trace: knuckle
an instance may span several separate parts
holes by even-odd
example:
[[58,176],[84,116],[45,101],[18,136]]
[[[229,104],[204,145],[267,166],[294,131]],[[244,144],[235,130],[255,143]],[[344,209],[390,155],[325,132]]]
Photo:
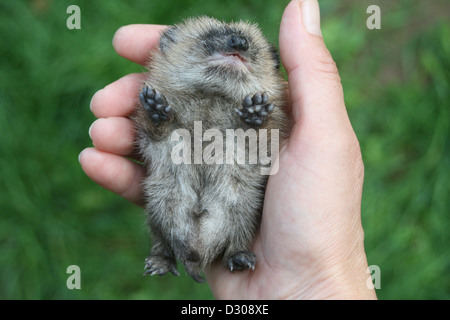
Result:
[[328,50],[324,50],[317,54],[314,65],[312,63],[313,73],[311,74],[316,74],[322,78],[325,77],[333,81],[341,82],[341,80],[337,66],[331,55]]

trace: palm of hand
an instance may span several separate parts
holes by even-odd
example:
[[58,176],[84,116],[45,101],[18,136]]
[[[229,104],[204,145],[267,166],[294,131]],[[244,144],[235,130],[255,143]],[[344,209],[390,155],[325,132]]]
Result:
[[[309,289],[320,284],[333,286],[333,275],[330,271],[330,280],[323,276],[322,267],[315,270],[314,266],[329,264],[332,271],[332,263],[348,259],[355,250],[361,250],[362,232],[358,215],[351,214],[360,206],[360,198],[352,195],[361,194],[363,178],[363,168],[357,143],[351,138],[339,143],[334,135],[329,137],[330,143],[336,147],[323,149],[324,137],[320,141],[314,141],[312,132],[295,127],[291,132],[295,133],[280,152],[278,173],[270,176],[266,192],[261,229],[254,242],[253,249],[257,257],[257,265],[254,271],[248,271],[231,273],[219,264],[213,266],[207,273],[207,278],[216,297],[239,299],[244,298],[259,298],[278,299],[300,297],[313,297],[314,293]],[[351,163],[356,166],[347,171],[350,175],[341,174],[347,169],[336,164],[336,158],[346,155],[348,159],[341,159],[342,164]],[[347,190],[342,189],[336,193],[336,188],[348,186]],[[349,235],[345,240],[339,237],[343,233]]]

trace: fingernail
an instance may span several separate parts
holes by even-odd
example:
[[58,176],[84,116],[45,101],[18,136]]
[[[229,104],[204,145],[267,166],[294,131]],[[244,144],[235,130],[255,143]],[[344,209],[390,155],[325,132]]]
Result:
[[80,152],[78,156],[78,160],[80,164],[81,163],[81,159],[80,161],[81,157],[81,156],[84,151],[84,150]]
[[90,102],[90,106],[89,106],[92,113],[92,103],[95,97],[101,90],[98,90],[92,97]]
[[94,121],[89,128],[88,132],[89,136],[91,139],[92,141],[91,132],[91,131],[94,125],[99,119],[98,119]]
[[320,25],[320,10],[318,0],[305,0],[301,2],[301,11],[303,23],[305,28],[310,34],[322,37]]
[[95,96],[95,94],[94,94],[91,99],[90,102],[89,109],[90,107],[91,113],[92,111],[92,102]]

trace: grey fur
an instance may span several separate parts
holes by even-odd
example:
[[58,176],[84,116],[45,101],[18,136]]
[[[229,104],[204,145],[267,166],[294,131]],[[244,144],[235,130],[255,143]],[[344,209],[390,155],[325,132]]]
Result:
[[[145,192],[148,221],[153,238],[153,245],[150,255],[146,260],[145,274],[164,274],[170,272],[177,274],[176,259],[184,264],[187,272],[197,281],[202,282],[201,271],[217,258],[222,258],[225,266],[232,270],[255,269],[255,254],[249,251],[261,218],[265,187],[268,177],[260,174],[261,164],[174,164],[171,158],[172,149],[178,142],[171,141],[171,133],[178,128],[187,129],[193,138],[194,121],[202,121],[203,132],[214,127],[225,135],[226,129],[280,129],[280,138],[285,139],[287,133],[286,116],[282,108],[286,102],[284,82],[278,71],[278,62],[272,45],[268,43],[256,25],[240,22],[227,24],[208,17],[202,17],[187,20],[166,30],[161,37],[159,49],[153,52],[149,58],[147,79],[140,94],[141,105],[133,116],[137,133],[137,146],[147,171],[147,176],[143,184]],[[261,113],[257,118],[254,114],[255,110]],[[238,61],[239,55],[246,65]],[[162,95],[155,98],[156,91]]]

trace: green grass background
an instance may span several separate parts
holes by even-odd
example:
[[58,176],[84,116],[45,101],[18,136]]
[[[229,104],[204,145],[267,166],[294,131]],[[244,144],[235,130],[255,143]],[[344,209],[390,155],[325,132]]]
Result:
[[[89,109],[90,99],[96,91],[127,73],[139,72],[144,69],[118,56],[111,46],[112,35],[120,26],[133,23],[171,24],[185,17],[205,14],[228,20],[246,19],[257,22],[271,41],[277,43],[279,22],[287,0],[170,0],[102,1],[50,0],[16,1],[0,2],[0,299],[213,299],[207,284],[196,284],[182,272],[182,277],[142,278],[143,260],[150,246],[142,210],[95,184],[81,170],[77,158],[82,149],[91,145],[87,130],[94,119]],[[381,289],[376,291],[380,299],[450,299],[449,147],[450,91],[449,81],[450,43],[449,2],[444,0],[352,1],[320,0],[324,38],[340,70],[349,114],[360,141],[366,170],[362,212],[369,265],[379,265],[381,272]],[[377,3],[382,9],[382,30],[366,29],[366,7]],[[68,30],[66,7],[76,3],[81,9],[81,30]],[[66,269],[70,264],[81,267],[81,290],[68,290]]]

